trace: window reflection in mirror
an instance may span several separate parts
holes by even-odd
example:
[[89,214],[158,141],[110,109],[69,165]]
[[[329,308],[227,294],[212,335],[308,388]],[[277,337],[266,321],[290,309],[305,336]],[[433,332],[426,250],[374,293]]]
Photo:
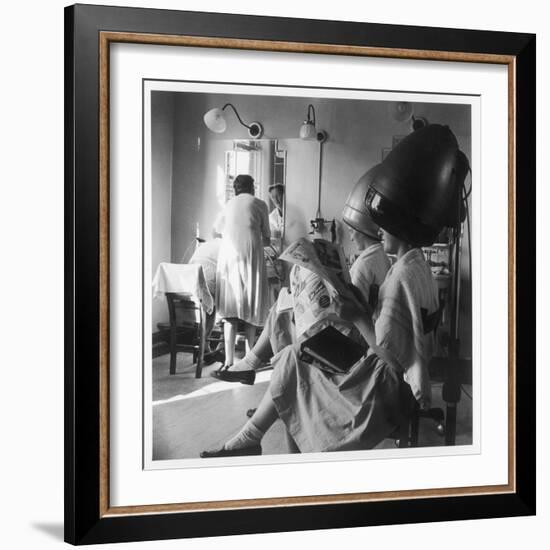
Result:
[[284,245],[285,221],[286,152],[285,150],[279,150],[277,140],[262,139],[264,140],[235,140],[228,142],[229,149],[225,151],[225,178],[223,198],[223,204],[234,196],[233,181],[238,174],[248,174],[254,178],[255,184],[255,195],[268,205],[272,238],[271,245],[277,254],[281,252]]
[[273,300],[275,300],[279,290],[284,281],[286,276],[284,263],[277,258],[284,248],[285,225],[286,151],[279,149],[277,140],[262,139],[264,140],[234,140],[227,143],[228,147],[225,152],[224,173],[223,205],[234,196],[234,180],[240,174],[249,174],[254,180],[255,196],[264,201],[268,206],[271,240],[269,245],[264,248],[265,254],[268,280]]

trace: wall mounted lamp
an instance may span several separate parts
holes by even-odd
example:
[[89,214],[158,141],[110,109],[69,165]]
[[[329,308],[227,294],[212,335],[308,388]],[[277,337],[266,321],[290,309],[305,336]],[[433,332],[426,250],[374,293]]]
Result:
[[316,118],[314,106],[309,103],[306,118],[303,122],[300,128],[299,137],[304,140],[316,140],[320,142],[326,141],[327,135],[325,131],[321,130],[317,130],[316,125]]
[[231,107],[233,110],[240,124],[248,129],[248,135],[252,138],[259,139],[263,133],[263,127],[260,123],[256,121],[246,124],[241,118],[235,107],[231,103],[227,103],[221,108],[214,108],[205,113],[203,119],[206,126],[212,131],[216,133],[221,133],[225,132],[227,125],[226,113],[224,113],[226,108]]
[[387,105],[391,118],[397,122],[410,122],[410,126],[412,131],[418,130],[428,125],[428,120],[424,117],[414,117],[414,106],[411,102],[401,101],[399,102],[393,102]]

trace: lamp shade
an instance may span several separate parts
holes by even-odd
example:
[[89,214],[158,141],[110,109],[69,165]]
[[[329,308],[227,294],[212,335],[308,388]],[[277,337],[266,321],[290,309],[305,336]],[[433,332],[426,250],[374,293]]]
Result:
[[315,125],[313,122],[308,120],[303,122],[302,126],[300,128],[299,137],[304,140],[312,140],[316,139],[317,133]]
[[208,129],[216,133],[221,133],[225,132],[227,125],[224,112],[219,108],[214,108],[205,113],[203,118],[204,122]]
[[388,110],[391,118],[397,122],[405,122],[411,119],[413,115],[413,105],[409,102],[401,101],[399,102],[391,102],[388,106]]

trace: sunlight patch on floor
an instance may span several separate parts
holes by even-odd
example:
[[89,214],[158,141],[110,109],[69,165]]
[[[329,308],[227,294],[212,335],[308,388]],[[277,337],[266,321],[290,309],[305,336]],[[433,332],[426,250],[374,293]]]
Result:
[[[242,386],[243,385],[229,382],[219,381],[208,385],[202,388],[187,394],[180,394],[164,400],[153,401],[153,406],[168,404],[196,397],[208,395],[225,391],[234,390]],[[267,382],[271,379],[272,370],[268,370],[257,373],[255,383]]]

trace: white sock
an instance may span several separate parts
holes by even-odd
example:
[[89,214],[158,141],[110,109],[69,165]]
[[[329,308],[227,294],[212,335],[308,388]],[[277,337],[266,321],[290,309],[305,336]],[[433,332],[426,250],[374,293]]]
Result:
[[241,430],[233,437],[226,442],[224,446],[225,450],[235,450],[255,446],[259,444],[265,432],[263,432],[252,423],[250,419]]
[[251,349],[245,356],[242,360],[232,366],[230,370],[235,371],[254,370],[262,366],[263,362]]

